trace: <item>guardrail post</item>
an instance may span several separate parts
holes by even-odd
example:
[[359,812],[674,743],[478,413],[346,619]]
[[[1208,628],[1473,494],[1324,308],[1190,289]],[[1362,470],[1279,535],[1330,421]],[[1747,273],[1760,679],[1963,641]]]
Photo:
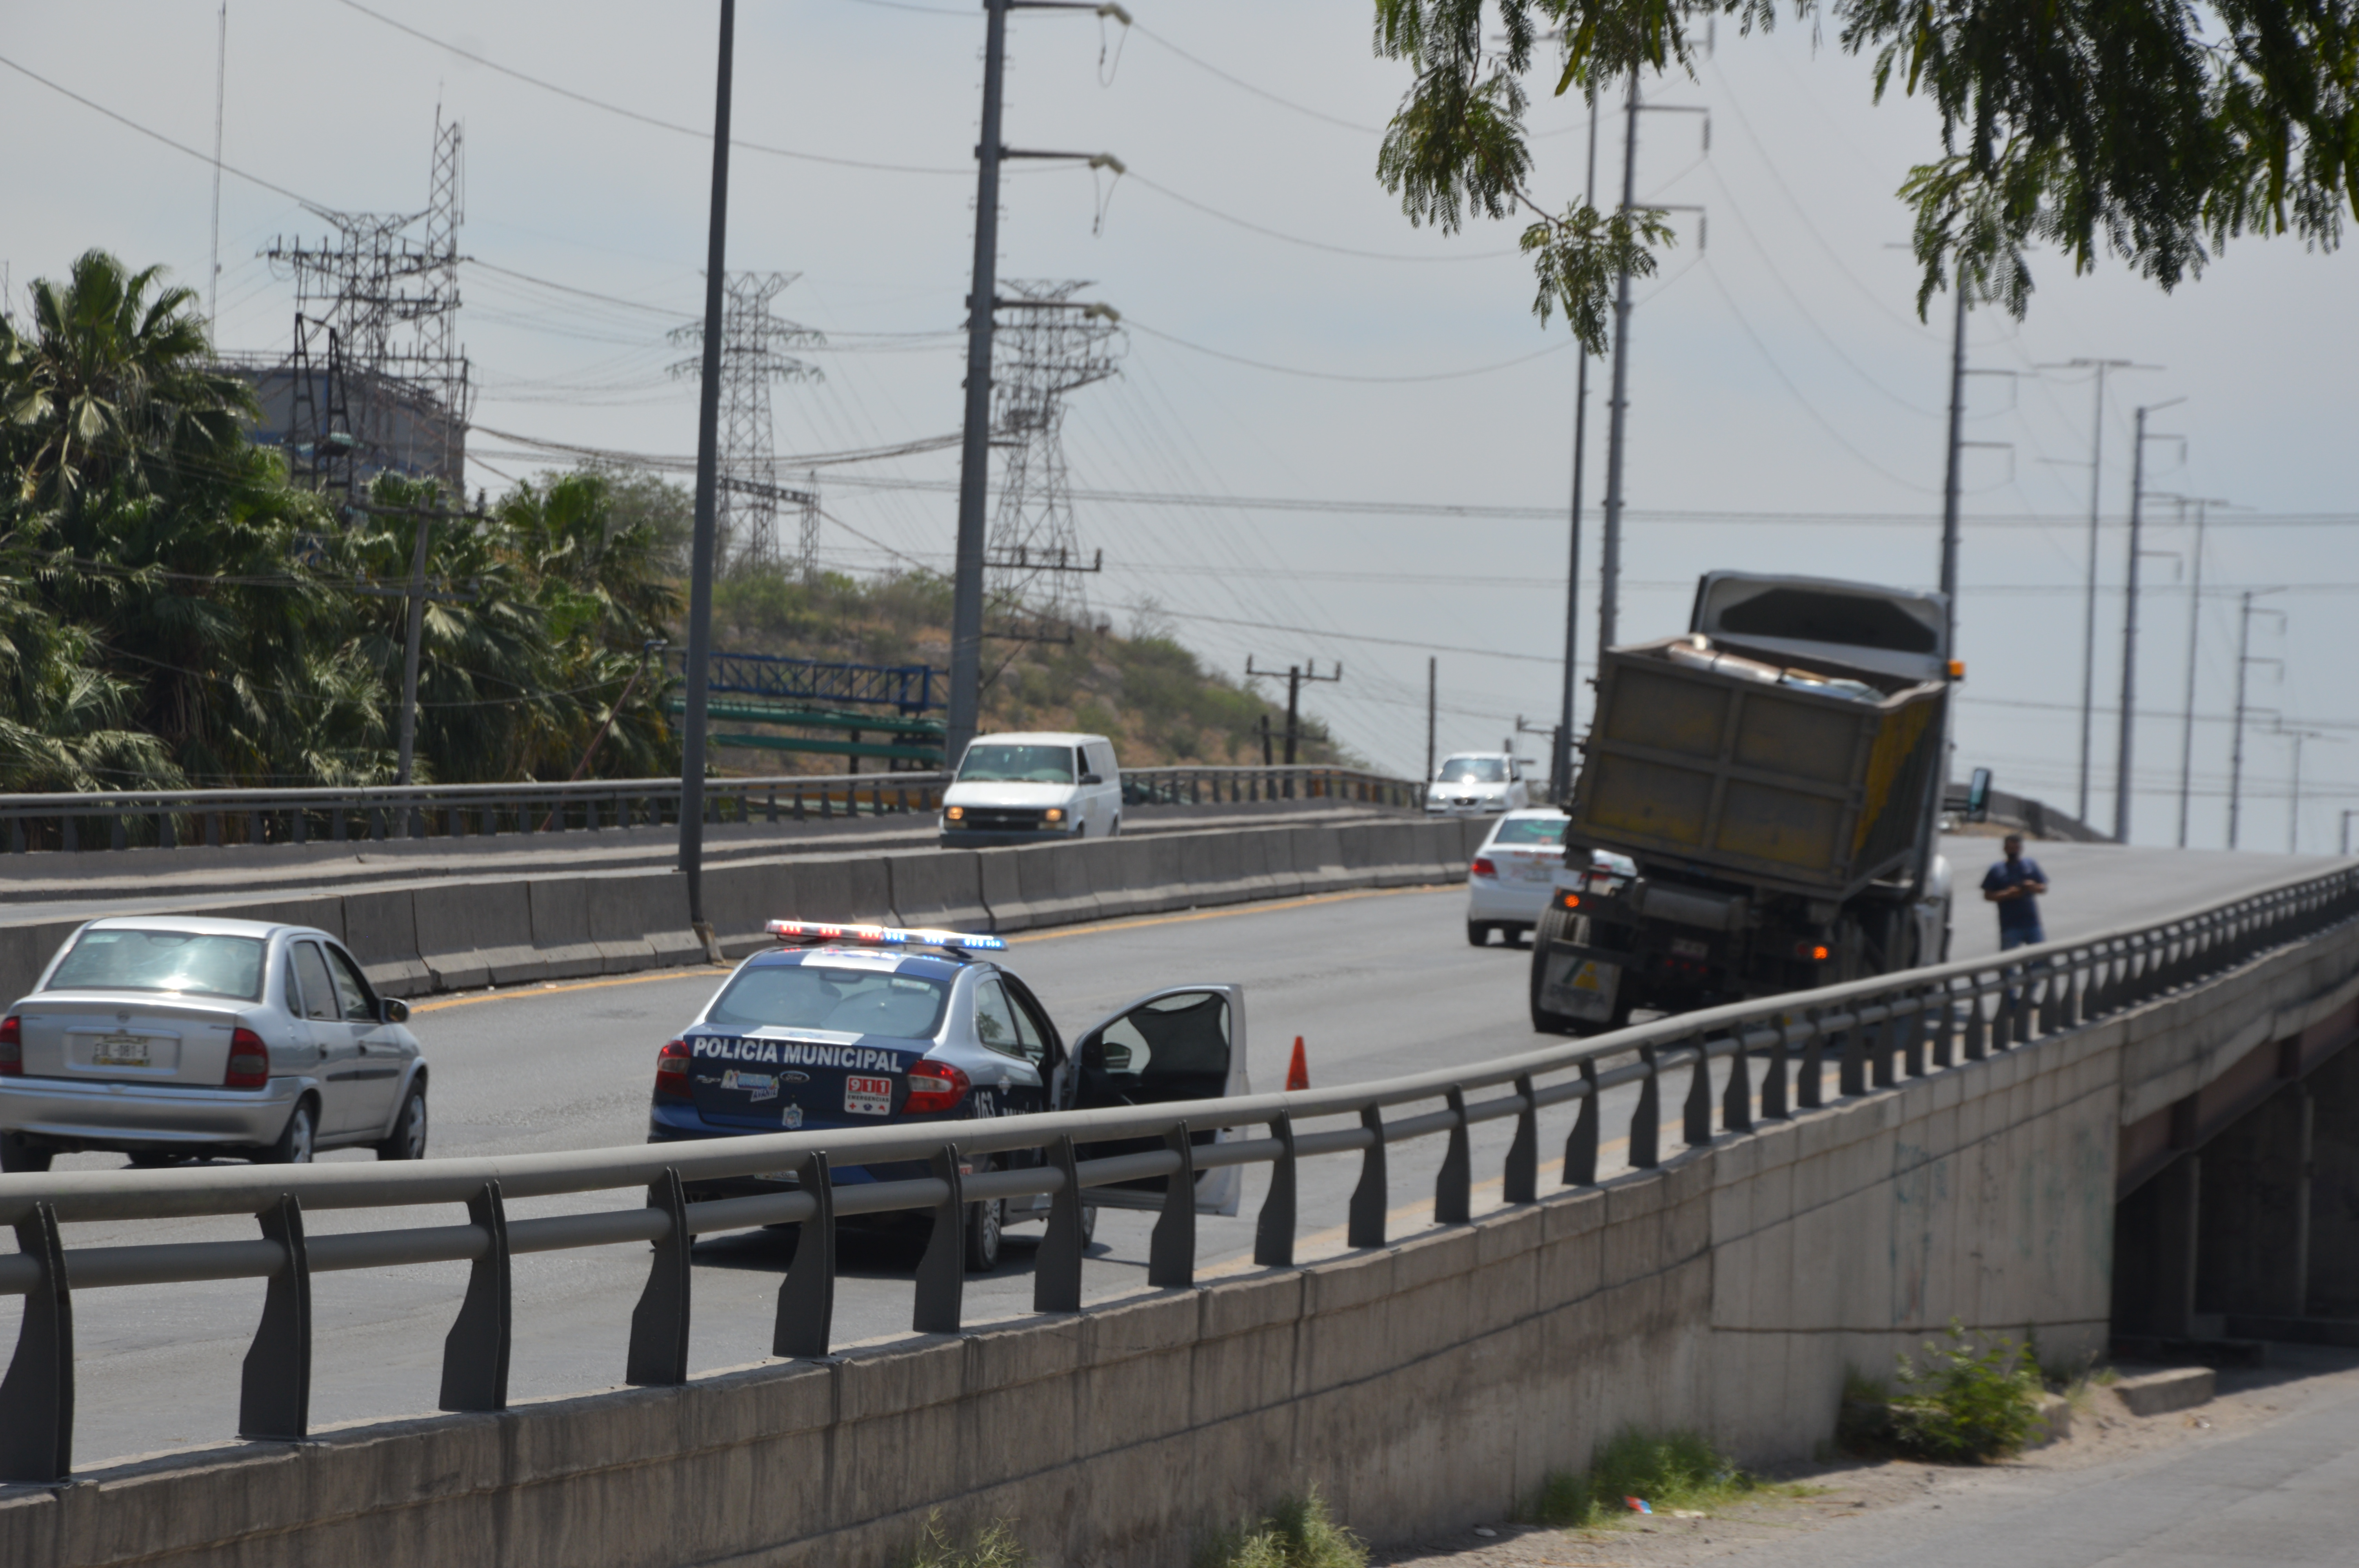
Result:
[[1082,1267],[1085,1248],[1082,1213],[1085,1193],[1078,1179],[1077,1152],[1070,1135],[1061,1135],[1049,1151],[1050,1162],[1060,1173],[1064,1181],[1051,1198],[1051,1208],[1035,1260],[1034,1311],[1038,1312],[1079,1312],[1082,1304]]
[[1148,1284],[1159,1288],[1185,1288],[1192,1286],[1196,1247],[1195,1174],[1189,1125],[1183,1120],[1166,1134],[1166,1144],[1180,1159],[1180,1168],[1167,1179],[1162,1211],[1150,1238]]
[[647,1188],[647,1206],[664,1212],[669,1222],[664,1234],[656,1239],[649,1277],[633,1314],[625,1382],[636,1386],[673,1386],[687,1381],[690,1315],[690,1238],[686,1222],[686,1202],[677,1167],[669,1167]]
[[1908,1019],[1900,1041],[1901,1072],[1910,1078],[1924,1076],[1927,1071],[1926,1043],[1931,1013],[1933,993],[1927,988],[1918,988],[1910,994],[1916,1007]]
[[1445,1094],[1453,1120],[1435,1184],[1434,1217],[1435,1224],[1463,1224],[1471,1219],[1471,1161],[1463,1088],[1454,1085]]
[[509,1245],[503,1202],[497,1182],[493,1180],[468,1200],[469,1223],[488,1232],[485,1253],[474,1260],[460,1313],[446,1338],[438,1408],[446,1411],[495,1411],[506,1408],[511,1344],[511,1276]]
[[1868,1086],[1867,1070],[1868,1030],[1857,1016],[1858,1002],[1851,1006],[1852,1022],[1839,1033],[1836,1043],[1840,1051],[1838,1078],[1839,1098],[1855,1098],[1865,1094]]
[[1600,1140],[1601,1095],[1595,1061],[1585,1058],[1578,1064],[1585,1087],[1574,1125],[1567,1139],[1560,1180],[1565,1186],[1595,1184]]
[[1256,1221],[1254,1262],[1260,1267],[1285,1267],[1293,1264],[1297,1206],[1297,1177],[1295,1136],[1289,1112],[1282,1109],[1269,1124],[1272,1136],[1281,1144],[1281,1152],[1272,1164],[1269,1189]]
[[1983,1005],[1983,997],[1975,983],[1970,980],[1964,999],[1966,1011],[1962,1042],[1964,1058],[1969,1061],[1983,1060],[1988,1054],[1988,1033]]
[[834,1211],[829,1162],[824,1152],[813,1152],[798,1173],[798,1188],[813,1198],[816,1211],[799,1227],[795,1253],[777,1293],[771,1355],[781,1357],[822,1357],[829,1354],[836,1271]]
[[1380,1108],[1371,1105],[1361,1108],[1362,1127],[1373,1134],[1373,1141],[1364,1156],[1362,1172],[1350,1202],[1347,1224],[1347,1245],[1355,1249],[1385,1246],[1388,1198],[1384,1127]]
[[1767,1065],[1763,1075],[1760,1095],[1760,1117],[1764,1119],[1781,1119],[1788,1116],[1789,1056],[1793,1048],[1791,1015],[1781,1015],[1776,1027],[1777,1042],[1769,1054]]
[[1646,1069],[1636,1108],[1633,1112],[1628,1137],[1628,1160],[1634,1169],[1652,1168],[1659,1164],[1659,1065],[1654,1045],[1644,1045],[1637,1048]]
[[265,1238],[285,1249],[285,1266],[268,1277],[263,1315],[243,1365],[238,1436],[251,1440],[300,1440],[307,1436],[311,1359],[311,1319],[308,1257],[299,1200],[290,1193],[257,1217]]
[[1529,1074],[1517,1076],[1513,1084],[1520,1103],[1515,1133],[1506,1158],[1503,1173],[1503,1197],[1507,1204],[1527,1204],[1537,1201],[1538,1136],[1536,1094]]
[[1806,1013],[1807,1035],[1797,1076],[1795,1100],[1799,1108],[1817,1108],[1823,1105],[1823,1074],[1825,1034],[1821,1026],[1821,1016],[1814,1009]]
[[1712,1139],[1710,1054],[1706,1040],[1701,1034],[1692,1041],[1696,1054],[1683,1114],[1683,1140],[1690,1147],[1709,1143]]
[[29,1214],[15,1223],[19,1253],[38,1260],[42,1281],[26,1296],[16,1350],[0,1390],[0,1483],[52,1483],[66,1480],[71,1473],[74,1398],[71,1293],[63,1250],[53,1206],[38,1201]]
[[946,1186],[946,1196],[934,1211],[931,1236],[918,1265],[912,1327],[914,1332],[955,1334],[961,1331],[964,1270],[963,1237],[964,1211],[960,1153],[955,1145],[944,1145],[932,1158],[932,1174]]
[[1735,1048],[1732,1053],[1728,1080],[1722,1096],[1722,1123],[1723,1130],[1734,1132],[1750,1131],[1754,1124],[1749,1053],[1745,1038],[1745,1025],[1739,1023],[1733,1032],[1732,1039]]
[[1894,1056],[1901,1024],[1891,1013],[1894,998],[1887,995],[1884,1000],[1885,1019],[1864,1027],[1864,1044],[1867,1052],[1869,1086],[1874,1088],[1889,1088],[1895,1086]]

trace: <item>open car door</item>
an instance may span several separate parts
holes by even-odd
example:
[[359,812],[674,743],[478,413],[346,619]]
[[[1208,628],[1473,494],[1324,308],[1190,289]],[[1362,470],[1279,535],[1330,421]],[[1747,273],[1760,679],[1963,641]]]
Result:
[[[1080,1036],[1074,1053],[1073,1108],[1093,1108],[1234,1097],[1249,1093],[1243,986],[1215,983],[1168,987],[1136,1000]],[[1200,1213],[1236,1214],[1241,1194],[1241,1170],[1234,1166],[1196,1173],[1196,1207]],[[1166,1177],[1089,1189],[1090,1201],[1104,1206],[1157,1209],[1162,1206]],[[1084,1160],[1159,1149],[1159,1138],[1080,1144],[1077,1152]],[[1191,1126],[1191,1141],[1201,1146],[1224,1140],[1231,1130]]]

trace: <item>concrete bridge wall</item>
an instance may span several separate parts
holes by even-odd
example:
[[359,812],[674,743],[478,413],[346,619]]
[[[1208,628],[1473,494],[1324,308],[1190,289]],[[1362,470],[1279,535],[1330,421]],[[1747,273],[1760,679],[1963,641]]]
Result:
[[493,1415],[429,1418],[121,1469],[61,1488],[0,1491],[0,1561],[73,1567],[495,1562],[527,1568],[637,1568],[637,1564],[887,1564],[907,1552],[931,1509],[959,1526],[1007,1518],[1042,1562],[1184,1566],[1206,1532],[1315,1483],[1354,1527],[1377,1541],[1504,1513],[1622,1425],[1700,1429],[1749,1462],[1803,1455],[1832,1433],[1845,1368],[1879,1371],[1950,1320],[2038,1339],[2051,1359],[2101,1348],[2112,1304],[2114,1200],[2134,1153],[2122,1130],[2227,1080],[2255,1049],[2347,1041],[2359,992],[2359,930],[2346,929],[2137,1011],[1688,1152],[1661,1167],[1375,1249],[1093,1309],[812,1362],[768,1362],[669,1390],[633,1390],[523,1406]]

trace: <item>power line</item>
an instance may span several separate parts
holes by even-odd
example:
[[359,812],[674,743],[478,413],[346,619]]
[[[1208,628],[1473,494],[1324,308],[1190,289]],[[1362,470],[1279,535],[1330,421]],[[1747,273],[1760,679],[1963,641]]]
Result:
[[1516,367],[1575,348],[1578,341],[1571,338],[1547,348],[1495,363],[1446,372],[1388,375],[1326,372],[1254,360],[1181,339],[1125,318],[1125,327],[1197,353],[1266,372],[1331,382],[1371,384],[1406,384],[1462,379]]

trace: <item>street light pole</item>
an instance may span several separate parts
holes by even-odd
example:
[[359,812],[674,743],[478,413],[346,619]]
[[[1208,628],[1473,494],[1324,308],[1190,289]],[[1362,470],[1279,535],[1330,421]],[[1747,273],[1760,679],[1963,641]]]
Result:
[[[1611,398],[1609,404],[1608,458],[1600,557],[1601,584],[1598,637],[1601,668],[1603,653],[1618,636],[1618,590],[1621,532],[1624,505],[1624,458],[1627,397],[1628,337],[1631,305],[1631,274],[1625,268],[1617,279]],[[1637,69],[1633,65],[1626,91],[1625,165],[1621,212],[1626,215],[1636,209],[1635,164],[1640,104]]]
[[702,336],[690,589],[684,676],[682,784],[679,814],[679,864],[685,877],[690,925],[714,960],[721,957],[701,902],[701,859],[707,740],[707,690],[716,532],[718,406],[721,376],[734,0],[721,0],[704,318]]
[[[1580,351],[1576,384],[1564,665],[1560,720],[1551,744],[1550,784],[1560,804],[1570,798],[1571,760],[1573,741],[1578,679],[1578,613],[1581,587],[1581,541],[1585,460],[1585,426],[1590,354],[1584,345]],[[1594,94],[1591,96],[1585,202],[1594,210],[1599,108]],[[1429,756],[1428,780],[1431,773],[1431,760]]]

